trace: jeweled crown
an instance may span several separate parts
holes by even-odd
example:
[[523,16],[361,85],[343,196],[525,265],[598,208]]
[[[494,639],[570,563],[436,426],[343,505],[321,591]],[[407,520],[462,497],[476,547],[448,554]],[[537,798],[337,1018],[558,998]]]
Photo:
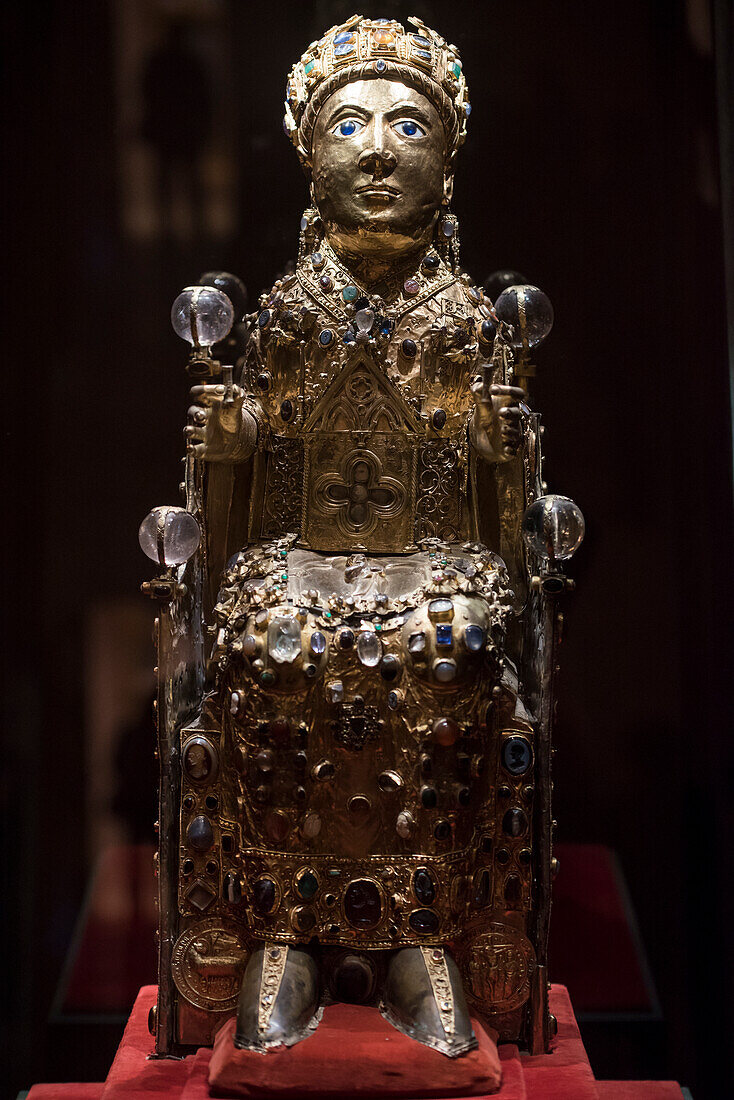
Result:
[[346,82],[370,77],[395,76],[416,86],[434,102],[446,127],[449,155],[453,155],[466,136],[466,122],[471,110],[466,82],[458,50],[415,17],[409,17],[409,31],[396,21],[385,19],[371,20],[356,14],[344,23],[330,29],[319,40],[312,43],[290,72],[286,89],[284,128],[304,160],[309,161],[315,119],[326,98]]

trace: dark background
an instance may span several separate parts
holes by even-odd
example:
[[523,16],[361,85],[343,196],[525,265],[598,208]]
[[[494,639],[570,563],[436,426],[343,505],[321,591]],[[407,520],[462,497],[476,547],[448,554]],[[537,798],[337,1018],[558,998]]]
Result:
[[[546,290],[556,307],[556,327],[540,357],[534,400],[545,416],[549,487],[577,499],[587,517],[587,539],[572,568],[579,587],[566,616],[555,792],[561,839],[599,841],[616,849],[624,869],[665,1014],[664,1042],[647,1069],[690,1086],[696,1100],[732,1095],[730,1056],[734,996],[732,848],[734,825],[730,636],[732,618],[730,433],[714,68],[709,11],[704,0],[621,0],[609,5],[527,0],[523,3],[417,2],[361,6],[369,16],[418,14],[461,48],[474,108],[454,190],[466,268],[480,281],[495,268],[512,265]],[[283,85],[288,68],[312,39],[352,13],[352,3],[225,4],[238,134],[240,228],[231,239],[132,243],[121,233],[113,71],[115,44],[111,6],[88,0],[50,4],[4,24],[10,43],[6,106],[9,237],[5,265],[3,566],[4,746],[2,751],[4,1063],[9,1068],[7,1095],[38,1080],[101,1078],[113,1050],[91,1030],[84,1046],[48,1024],[49,1008],[86,882],[83,743],[84,717],[83,654],[85,609],[103,597],[132,594],[149,572],[136,540],[137,525],[152,504],[176,503],[186,406],[185,350],[169,329],[168,314],[174,294],[210,266],[234,270],[257,296],[295,251],[306,190],[295,155],[281,132]],[[615,1075],[627,1075],[622,1050]]]

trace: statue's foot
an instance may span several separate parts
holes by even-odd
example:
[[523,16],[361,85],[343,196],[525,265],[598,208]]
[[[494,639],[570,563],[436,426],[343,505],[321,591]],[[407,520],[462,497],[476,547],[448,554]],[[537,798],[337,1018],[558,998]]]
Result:
[[255,950],[249,960],[244,973],[238,1002],[237,1025],[234,1038],[234,1045],[241,1049],[264,1051],[277,1046],[291,1046],[312,1033],[320,1019],[318,969],[315,960],[307,950],[271,943]]
[[390,958],[381,1009],[384,1017],[401,1032],[451,1057],[456,1057],[478,1046],[473,1032],[458,968],[452,957],[440,947],[411,947],[396,951]]

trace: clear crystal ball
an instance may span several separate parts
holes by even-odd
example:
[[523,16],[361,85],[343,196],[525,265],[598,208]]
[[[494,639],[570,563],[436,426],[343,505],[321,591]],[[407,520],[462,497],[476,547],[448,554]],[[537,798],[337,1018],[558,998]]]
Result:
[[138,538],[141,548],[148,558],[159,565],[168,567],[182,564],[190,559],[199,547],[201,534],[198,522],[193,515],[181,507],[171,506],[163,506],[152,509],[140,525]]
[[569,498],[557,495],[548,495],[539,498],[526,509],[522,521],[522,534],[525,544],[543,562],[562,561],[570,559],[580,546],[585,533],[585,521],[580,508]]
[[171,312],[171,321],[175,332],[180,338],[197,347],[210,347],[224,338],[229,332],[234,321],[234,310],[230,299],[221,291],[209,286],[191,286],[184,289],[174,301]]
[[550,301],[543,291],[533,285],[517,285],[509,287],[500,294],[495,304],[495,311],[499,319],[512,327],[511,345],[516,348],[521,348],[526,344],[529,349],[539,345],[552,329],[554,318],[553,309]]

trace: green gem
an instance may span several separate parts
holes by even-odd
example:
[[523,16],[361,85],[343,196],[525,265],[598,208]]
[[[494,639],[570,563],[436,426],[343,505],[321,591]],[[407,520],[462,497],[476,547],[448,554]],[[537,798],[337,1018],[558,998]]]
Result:
[[296,886],[296,890],[300,898],[304,900],[309,900],[315,895],[318,889],[318,881],[313,873],[306,871],[299,878]]
[[332,617],[332,613],[329,611],[325,611],[324,614],[324,618],[330,619]]
[[283,581],[287,581],[288,579],[288,575],[287,573],[283,573],[281,576],[281,580]]
[[280,553],[280,557],[282,558],[286,558],[288,552],[285,550],[281,550]]
[[304,67],[304,71],[307,76],[313,69],[315,65],[315,60],[310,60]]
[[352,302],[358,297],[359,293],[358,288],[352,285],[346,285],[342,291],[342,297],[347,302]]
[[265,685],[269,685],[275,683],[275,674],[270,670],[265,669],[260,674],[260,682]]
[[461,67],[458,63],[455,63],[451,66],[451,70],[458,81],[461,73]]
[[382,625],[381,623],[377,623],[376,625],[375,623],[375,629],[378,633],[379,632],[382,630]]

